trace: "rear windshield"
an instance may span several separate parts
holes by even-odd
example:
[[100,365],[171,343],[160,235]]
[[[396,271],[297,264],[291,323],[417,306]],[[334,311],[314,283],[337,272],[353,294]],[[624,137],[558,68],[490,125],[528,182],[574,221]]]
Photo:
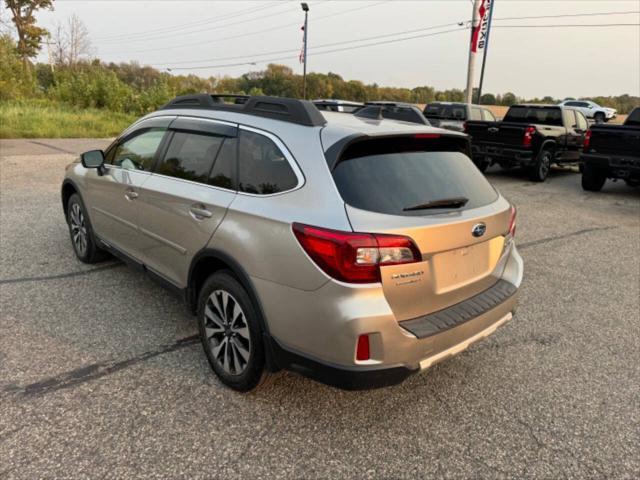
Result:
[[461,105],[448,105],[432,104],[426,106],[424,113],[425,117],[429,118],[448,119],[462,120],[466,120],[466,110],[465,106]]
[[[333,171],[334,180],[343,199],[347,204],[360,209],[392,215],[420,216],[451,211],[457,211],[484,206],[496,200],[498,194],[466,155],[464,145],[457,140],[439,139],[428,139],[421,141],[403,138],[377,139],[358,143],[346,149]],[[445,200],[454,200],[467,199],[465,205],[418,209],[414,208]]]
[[527,123],[536,124],[562,126],[562,113],[560,108],[554,107],[544,108],[546,107],[530,107],[519,106],[515,107],[510,107],[506,115],[503,120],[505,122]]

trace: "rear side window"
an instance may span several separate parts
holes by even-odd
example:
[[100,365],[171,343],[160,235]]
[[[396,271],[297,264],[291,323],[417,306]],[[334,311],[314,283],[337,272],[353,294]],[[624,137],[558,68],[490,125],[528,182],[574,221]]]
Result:
[[[151,128],[125,141],[117,146],[114,150],[113,157],[108,159],[111,164],[125,169],[149,171],[153,164],[156,152],[161,142],[166,131],[166,128]],[[108,155],[111,156],[111,151]]]
[[496,121],[496,119],[492,112],[486,109],[482,109],[482,116],[483,120],[488,121]]
[[533,107],[518,106],[514,107],[510,107],[504,119],[505,122],[527,123],[562,126],[562,111],[560,108],[552,107]]
[[225,137],[178,131],[174,134],[163,160],[157,169],[158,173],[169,176],[201,183],[207,183],[211,169]]
[[285,156],[276,144],[269,137],[250,131],[242,130],[239,137],[238,162],[238,190],[247,193],[266,195],[285,191],[295,188],[298,182],[295,174]]
[[[464,145],[459,140],[439,139],[416,140],[409,138],[377,139],[357,143],[347,148],[333,171],[333,178],[344,201],[351,206],[361,209],[385,214],[411,216],[422,216],[445,211],[455,211],[478,207],[489,204],[497,198],[497,193],[471,161],[464,151]],[[447,207],[415,209],[431,202],[465,198],[465,205],[457,208]]]
[[640,126],[640,108],[637,108],[633,110],[624,123],[625,125],[634,126]]

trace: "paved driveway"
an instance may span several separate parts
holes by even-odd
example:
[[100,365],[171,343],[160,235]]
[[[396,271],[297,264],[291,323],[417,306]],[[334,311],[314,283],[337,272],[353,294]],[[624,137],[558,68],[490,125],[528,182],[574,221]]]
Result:
[[491,171],[487,177],[519,207],[517,239],[527,270],[515,319],[481,344],[395,387],[365,392],[342,392],[289,373],[278,373],[264,389],[242,396],[223,387],[211,373],[197,340],[195,321],[180,301],[142,275],[113,260],[99,266],[87,266],[74,259],[60,205],[59,188],[65,166],[79,150],[106,146],[107,141],[44,140],[45,147],[31,140],[0,143],[0,478],[106,477],[289,478],[640,478],[640,348],[640,192],[609,182],[602,193],[584,193],[579,186],[579,173],[555,170],[546,184],[530,184],[523,175]]

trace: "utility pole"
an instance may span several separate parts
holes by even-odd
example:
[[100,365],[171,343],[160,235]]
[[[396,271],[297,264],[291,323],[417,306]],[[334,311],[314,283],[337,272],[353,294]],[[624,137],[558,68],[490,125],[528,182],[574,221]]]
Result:
[[48,40],[45,42],[43,41],[44,44],[47,45],[48,60],[52,74],[55,73],[54,64],[51,51],[51,47],[52,45],[56,45],[56,42]]
[[477,104],[481,103],[480,101],[482,93],[483,82],[484,78],[485,68],[489,43],[489,38],[494,7],[495,1],[497,0],[491,0],[489,6],[489,14],[487,27],[486,32],[486,37],[484,42],[483,51],[483,58],[481,70],[479,86],[477,100]]
[[304,29],[303,42],[303,61],[304,59],[303,68],[303,99],[306,99],[306,83],[307,61],[307,49],[308,27],[308,16],[309,8],[307,3],[303,2],[301,5],[302,9],[305,13]]
[[484,0],[473,0],[473,11],[471,25],[471,33],[468,66],[468,71],[466,93],[466,103],[471,104],[473,100],[473,88],[477,47],[477,43],[480,23],[480,7],[484,2]]

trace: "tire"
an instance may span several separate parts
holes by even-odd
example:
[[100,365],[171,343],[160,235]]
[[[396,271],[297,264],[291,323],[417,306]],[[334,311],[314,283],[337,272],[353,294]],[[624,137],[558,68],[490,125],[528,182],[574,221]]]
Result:
[[104,260],[108,257],[108,253],[98,247],[85,206],[79,194],[75,193],[69,198],[67,205],[67,222],[72,245],[77,258],[84,263],[93,264]]
[[605,172],[585,163],[583,169],[581,183],[583,190],[596,192],[601,190],[604,185],[606,181],[606,172]]
[[606,118],[604,113],[602,112],[596,112],[594,116],[594,121],[597,123],[601,123],[605,122]]
[[528,173],[530,181],[539,182],[544,182],[548,176],[553,158],[553,150],[546,148],[540,151],[533,165],[528,168]]
[[247,291],[229,271],[221,271],[213,274],[207,279],[199,293],[197,315],[201,341],[210,366],[222,383],[237,391],[246,392],[256,388],[264,379],[267,374],[265,368],[265,357],[262,332],[257,311]]
[[490,162],[486,157],[474,157],[473,162],[476,166],[481,172],[485,172],[489,166]]

